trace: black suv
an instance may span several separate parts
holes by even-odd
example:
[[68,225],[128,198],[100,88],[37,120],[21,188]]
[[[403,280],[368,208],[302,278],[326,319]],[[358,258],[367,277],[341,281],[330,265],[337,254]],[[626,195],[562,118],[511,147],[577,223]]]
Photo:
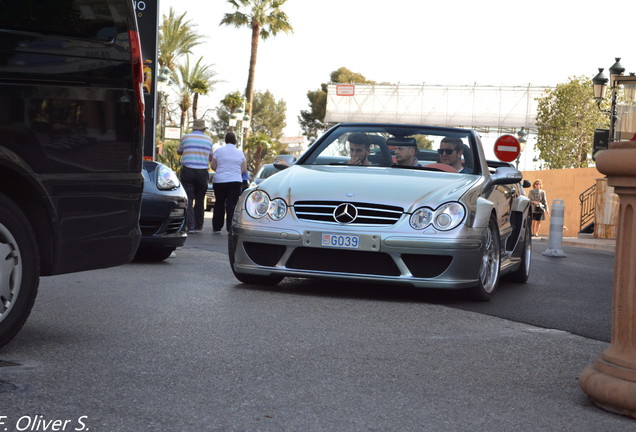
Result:
[[35,299],[40,275],[51,275],[119,265],[131,260],[136,251],[140,236],[138,221],[143,182],[141,171],[143,131],[142,66],[138,31],[132,2],[127,0],[20,0],[1,2],[0,25],[0,346],[6,344],[19,330],[27,318]]

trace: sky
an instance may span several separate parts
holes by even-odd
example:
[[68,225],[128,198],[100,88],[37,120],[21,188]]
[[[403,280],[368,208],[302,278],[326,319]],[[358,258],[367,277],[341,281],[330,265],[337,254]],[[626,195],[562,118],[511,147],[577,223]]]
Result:
[[[458,85],[554,86],[574,76],[594,77],[599,67],[609,68],[619,56],[627,72],[636,72],[636,37],[633,32],[633,18],[636,14],[636,0],[615,0],[608,2],[549,0],[518,1],[512,0],[458,0],[454,1],[394,0],[385,2],[366,0],[288,0],[283,7],[294,29],[292,34],[281,33],[259,43],[255,80],[255,91],[270,91],[277,100],[283,99],[288,106],[286,136],[299,136],[303,133],[296,120],[300,111],[309,109],[307,92],[320,88],[321,83],[327,83],[331,72],[343,66],[374,81],[407,84]],[[210,95],[200,102],[200,112],[215,108],[226,94],[236,91],[243,92],[246,86],[250,51],[250,29],[218,26],[225,13],[234,11],[226,0],[159,0],[160,14],[167,14],[170,6],[179,14],[185,12],[200,33],[206,36],[205,43],[194,49],[193,58],[204,57],[203,63],[211,64],[219,81]]]

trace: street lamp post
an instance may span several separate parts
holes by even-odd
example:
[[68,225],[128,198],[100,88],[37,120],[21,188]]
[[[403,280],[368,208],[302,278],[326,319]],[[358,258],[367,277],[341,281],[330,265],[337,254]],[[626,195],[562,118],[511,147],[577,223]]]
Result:
[[161,68],[157,77],[160,102],[160,110],[161,110],[159,118],[161,123],[160,128],[160,141],[163,142],[165,135],[165,129],[167,106],[167,86],[171,85],[170,78],[171,70],[165,66]]
[[528,133],[526,131],[524,127],[522,127],[517,131],[517,135],[520,146],[520,151],[518,157],[517,155],[516,163],[516,167],[518,170],[519,166],[520,160],[526,146]]
[[[624,85],[625,90],[624,95],[626,101],[632,103],[636,100],[636,77],[633,72],[628,76],[623,75],[626,69],[620,63],[621,58],[616,57],[615,62],[609,69],[610,74],[609,79],[604,72],[604,68],[598,68],[598,74],[592,80],[594,88],[594,97],[598,104],[599,110],[609,115],[610,119],[609,142],[616,140],[615,131],[618,117],[616,109],[617,103],[618,91],[621,85]],[[601,103],[606,97],[608,82],[611,90],[611,107],[609,111],[601,108]]]
[[243,146],[244,137],[250,127],[250,117],[245,110],[245,106],[246,102],[244,98],[243,100],[242,107],[237,109],[235,112],[230,115],[229,122],[229,126],[232,130],[236,129],[237,131],[239,146]]

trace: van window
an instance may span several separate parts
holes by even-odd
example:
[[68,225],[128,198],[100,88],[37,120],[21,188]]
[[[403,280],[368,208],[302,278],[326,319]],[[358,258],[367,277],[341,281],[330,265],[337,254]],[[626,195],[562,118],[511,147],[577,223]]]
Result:
[[126,27],[125,21],[126,13],[124,2],[109,0],[72,0],[54,1],[32,0],[0,0],[0,28],[17,31],[35,32],[39,33],[63,36],[67,36],[111,42],[115,41],[117,34],[122,32]]

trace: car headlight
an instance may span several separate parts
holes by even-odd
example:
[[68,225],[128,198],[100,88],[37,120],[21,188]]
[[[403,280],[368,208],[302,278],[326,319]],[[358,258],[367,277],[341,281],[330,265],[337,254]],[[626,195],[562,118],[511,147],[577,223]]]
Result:
[[179,187],[180,183],[178,178],[174,171],[168,167],[164,165],[158,165],[156,171],[156,185],[159,190],[171,190]]
[[276,221],[281,220],[286,214],[287,206],[284,200],[277,198],[270,202],[268,210],[268,214],[270,218]]
[[269,208],[270,200],[269,196],[265,192],[257,190],[249,194],[245,202],[245,208],[249,216],[258,219],[263,218],[267,213]]
[[410,224],[413,229],[420,230],[425,228],[431,223],[433,215],[433,211],[428,208],[424,207],[416,210],[411,216],[410,220]]
[[278,198],[271,200],[267,193],[261,190],[255,190],[248,195],[245,201],[245,208],[249,216],[258,219],[260,219],[267,215],[273,220],[277,221],[282,219],[286,215],[287,209],[287,204],[283,199]]
[[444,204],[433,211],[430,208],[424,207],[418,209],[410,216],[410,224],[413,229],[421,230],[432,224],[435,229],[442,231],[450,230],[458,226],[463,221],[465,214],[465,209],[459,202],[451,202]]
[[458,226],[463,221],[465,214],[465,210],[463,206],[455,201],[441,205],[434,213],[432,223],[435,228],[443,231],[450,230]]

